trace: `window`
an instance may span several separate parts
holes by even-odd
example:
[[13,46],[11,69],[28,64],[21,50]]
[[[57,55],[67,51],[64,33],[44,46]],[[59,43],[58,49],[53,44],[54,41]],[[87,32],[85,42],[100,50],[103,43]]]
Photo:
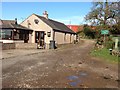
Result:
[[43,39],[44,39],[44,32],[41,32],[40,38]]
[[12,30],[9,30],[5,29],[7,30],[1,30],[0,37],[0,38],[5,39],[12,39]]
[[15,40],[19,40],[20,35],[19,30],[14,30],[14,38]]
[[47,36],[50,37],[51,37],[51,32],[47,32]]
[[34,20],[35,24],[38,24],[40,22],[38,21],[40,20],[36,19]]

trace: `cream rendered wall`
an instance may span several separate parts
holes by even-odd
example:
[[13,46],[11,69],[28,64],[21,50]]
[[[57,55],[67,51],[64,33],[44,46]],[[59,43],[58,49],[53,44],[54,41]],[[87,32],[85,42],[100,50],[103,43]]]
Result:
[[60,44],[64,44],[65,43],[64,40],[65,33],[57,32],[55,32],[55,43]]
[[28,43],[32,43],[32,33],[29,33],[29,39]]
[[[74,34],[65,33],[67,34],[60,32],[55,32],[55,40],[56,44],[65,44],[74,42],[75,38]],[[71,42],[70,40],[71,37]]]
[[[26,20],[21,23],[21,25],[25,26],[26,27],[34,30],[31,36],[32,36],[32,43],[35,43],[35,31],[44,31],[46,33],[45,38],[45,43],[49,44],[49,41],[53,39],[53,34],[52,33],[53,31],[51,27],[50,27],[40,19],[35,15],[33,14],[30,16],[29,16]],[[34,20],[37,19],[39,20],[39,23],[37,24],[35,24]],[[47,32],[51,32],[51,37],[49,37],[47,36]],[[32,24],[28,26],[28,23]]]
[[64,43],[70,43],[70,34],[67,33],[66,36],[66,42]]
[[[47,46],[45,47],[49,48],[50,39],[51,40],[53,40],[53,29],[49,26],[36,16],[36,15],[33,14],[26,19],[26,20],[21,23],[21,25],[22,25],[33,30],[35,30],[31,33],[33,34],[29,34],[29,43],[35,43],[35,31],[43,31],[46,33],[45,38],[45,43]],[[65,33],[59,32],[55,32],[55,42],[58,44],[72,43],[75,39],[75,37],[72,33],[72,35],[68,33],[67,32],[65,36]],[[37,19],[39,20],[39,23],[37,24],[35,24],[34,20]],[[51,37],[49,37],[47,36],[47,32],[51,32]],[[29,22],[31,25],[28,25]],[[70,36],[71,38],[71,43],[70,40]]]
[[74,41],[74,34],[72,34],[71,37],[71,43],[75,42]]
[[76,35],[74,35],[74,40],[76,40]]

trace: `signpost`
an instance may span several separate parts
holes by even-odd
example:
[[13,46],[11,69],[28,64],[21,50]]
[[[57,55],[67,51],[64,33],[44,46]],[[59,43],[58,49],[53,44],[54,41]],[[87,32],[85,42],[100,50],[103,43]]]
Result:
[[105,38],[106,40],[105,36],[109,34],[109,30],[101,30],[101,35],[104,35],[104,44],[105,42]]
[[109,34],[109,30],[101,30],[101,34],[104,35],[105,35]]

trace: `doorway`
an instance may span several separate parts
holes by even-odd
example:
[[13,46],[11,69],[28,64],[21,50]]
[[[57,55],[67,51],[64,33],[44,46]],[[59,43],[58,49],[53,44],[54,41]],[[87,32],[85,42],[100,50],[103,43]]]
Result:
[[39,48],[44,48],[44,31],[35,31],[35,43],[36,43],[41,47]]

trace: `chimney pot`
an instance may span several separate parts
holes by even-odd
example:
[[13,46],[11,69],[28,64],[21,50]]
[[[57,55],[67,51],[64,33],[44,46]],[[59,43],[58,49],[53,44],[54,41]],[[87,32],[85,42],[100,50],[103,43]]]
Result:
[[46,10],[43,14],[43,15],[47,20],[48,18],[48,14]]
[[17,24],[17,18],[15,18],[15,24]]

